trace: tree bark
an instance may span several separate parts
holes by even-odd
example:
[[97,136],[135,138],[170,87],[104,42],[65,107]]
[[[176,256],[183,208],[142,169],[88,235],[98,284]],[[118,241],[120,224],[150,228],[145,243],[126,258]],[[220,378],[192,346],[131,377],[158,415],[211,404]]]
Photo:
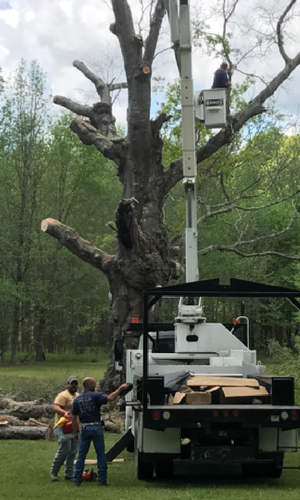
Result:
[[26,439],[33,440],[46,439],[46,435],[48,428],[48,426],[43,427],[39,426],[34,427],[30,426],[0,426],[0,439],[22,439],[22,440]]
[[17,402],[10,398],[6,397],[0,397],[0,415],[10,415],[24,420],[31,418],[38,418],[45,417],[50,418],[54,416],[53,404],[44,404],[39,401]]
[[36,313],[37,317],[35,322],[34,335],[35,357],[34,362],[43,362],[47,359],[45,358],[44,345],[44,336],[46,321],[46,311],[42,307],[38,307]]

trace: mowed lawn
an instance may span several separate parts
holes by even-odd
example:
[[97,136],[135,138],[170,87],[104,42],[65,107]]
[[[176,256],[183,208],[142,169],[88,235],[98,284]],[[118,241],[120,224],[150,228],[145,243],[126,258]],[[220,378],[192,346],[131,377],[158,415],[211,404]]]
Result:
[[[59,483],[51,483],[49,476],[49,470],[52,459],[57,449],[57,443],[46,441],[25,441],[9,440],[0,442],[0,461],[1,465],[0,486],[0,500],[16,500],[20,499],[29,500],[45,499],[50,500],[98,499],[113,500],[199,500],[260,500],[300,500],[300,470],[284,470],[281,479],[247,479],[238,474],[229,473],[199,476],[195,471],[191,475],[191,468],[178,469],[173,480],[163,481],[154,480],[147,482],[137,480],[135,476],[133,455],[125,451],[118,457],[125,461],[108,465],[108,479],[109,487],[104,489],[99,488],[97,483],[84,483],[78,488],[68,481],[64,480],[61,470]],[[295,466],[299,466],[299,454],[290,454],[287,464]],[[106,434],[106,446],[110,447],[119,436]],[[93,448],[89,453],[88,458],[96,458]],[[96,471],[96,466],[87,465],[86,469],[93,467]]]
[[94,377],[98,382],[102,377],[107,367],[108,357],[108,353],[104,352],[100,352],[96,354],[91,353],[77,356],[64,356],[63,361],[57,356],[52,356],[53,359],[44,363],[35,364],[31,363],[12,366],[5,364],[0,365],[0,388],[3,394],[16,394],[20,392],[24,394],[25,399],[30,400],[41,397],[48,391],[55,390],[65,383],[69,375],[77,375],[80,383],[84,378],[89,376]]
[[[108,466],[108,488],[102,489],[95,483],[83,483],[79,488],[64,480],[62,470],[59,483],[51,483],[49,473],[52,460],[57,449],[57,441],[0,440],[0,462],[1,466],[0,483],[0,500],[37,500],[41,499],[54,500],[94,499],[115,500],[244,500],[300,500],[300,470],[290,469],[284,470],[281,479],[248,479],[231,470],[221,473],[218,469],[209,475],[204,471],[189,467],[176,468],[173,480],[144,482],[136,480],[133,454],[124,451],[118,458],[123,458],[123,462],[113,463]],[[81,383],[85,376],[92,376],[99,380],[103,377],[107,364],[108,355],[101,352],[97,359],[84,357],[74,359],[54,360],[38,365],[31,364],[12,367],[0,365],[0,387],[4,393],[15,394],[20,391],[23,396],[41,397],[43,392],[51,391],[63,384],[70,374],[78,376]],[[298,468],[300,461],[300,453],[287,455],[286,465]],[[105,437],[107,449],[111,446],[119,436],[106,433]],[[87,458],[95,459],[95,453],[92,447]],[[96,470],[96,465],[87,465],[86,468]]]

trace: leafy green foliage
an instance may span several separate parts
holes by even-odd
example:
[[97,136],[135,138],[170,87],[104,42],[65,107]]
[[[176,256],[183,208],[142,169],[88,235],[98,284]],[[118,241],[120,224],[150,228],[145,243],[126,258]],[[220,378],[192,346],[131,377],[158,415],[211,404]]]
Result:
[[22,60],[19,67],[6,83],[0,104],[0,218],[2,230],[0,237],[0,298],[1,302],[0,351],[2,357],[11,339],[12,345],[11,358],[16,363],[18,359],[17,352],[20,348],[43,359],[43,351],[62,351],[69,347],[79,352],[91,347],[97,348],[103,340],[102,329],[107,320],[108,302],[108,284],[102,275],[70,254],[40,231],[41,220],[50,216],[74,228],[84,237],[110,253],[114,253],[116,246],[116,234],[107,224],[114,216],[114,212],[121,193],[121,185],[117,179],[114,164],[100,157],[97,150],[81,144],[68,127],[72,116],[67,114],[58,119],[50,119],[50,100],[46,93],[46,78],[37,61],[28,65]]

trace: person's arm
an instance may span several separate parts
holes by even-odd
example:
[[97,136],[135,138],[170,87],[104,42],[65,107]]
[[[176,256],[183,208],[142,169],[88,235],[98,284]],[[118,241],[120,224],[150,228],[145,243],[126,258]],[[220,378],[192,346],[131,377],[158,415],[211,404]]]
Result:
[[108,402],[112,401],[118,397],[122,391],[122,390],[127,389],[128,386],[125,382],[125,384],[123,384],[115,391],[107,396],[107,400]]
[[61,416],[69,419],[70,417],[70,413],[64,410],[59,404],[55,403],[54,402],[53,409],[54,411]]
[[77,423],[77,415],[72,415],[72,428],[73,438],[76,442],[78,440],[78,436]]

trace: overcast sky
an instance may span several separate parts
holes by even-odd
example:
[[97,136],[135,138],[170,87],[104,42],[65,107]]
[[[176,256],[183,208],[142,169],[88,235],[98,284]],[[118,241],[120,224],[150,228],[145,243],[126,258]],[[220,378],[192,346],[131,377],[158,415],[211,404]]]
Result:
[[[97,101],[92,97],[93,86],[71,63],[76,59],[82,60],[89,66],[97,67],[104,77],[118,81],[124,80],[124,75],[117,38],[108,30],[109,25],[114,19],[109,0],[0,0],[0,63],[4,76],[16,68],[21,58],[31,61],[36,58],[47,74],[49,90],[53,95],[59,94],[84,102]],[[197,90],[211,87],[213,73],[221,61],[213,56],[204,55],[200,50],[194,50],[193,62],[194,86]],[[281,112],[295,113],[300,106],[300,68],[294,72],[292,80],[278,93],[277,102]],[[270,53],[266,63],[254,58],[247,64],[243,62],[239,67],[245,71],[258,70],[268,78],[283,67],[282,61],[275,51]],[[173,81],[179,76],[172,51],[168,50],[156,59],[154,65],[154,75],[163,76],[169,81]],[[126,91],[116,102],[114,112],[118,121],[125,125],[126,107]],[[294,56],[296,49],[296,42],[299,37],[299,16],[291,24],[291,31],[295,33],[295,41],[290,40],[286,47]],[[240,0],[238,15],[242,18],[252,19],[248,12],[250,1]],[[240,21],[231,26],[240,41],[241,49],[246,50],[248,38],[240,37]],[[211,4],[210,0],[191,0],[191,9],[204,5]],[[171,46],[167,33],[160,43],[160,50]],[[138,17],[140,0],[128,0]],[[220,26],[220,19],[209,20],[209,24],[214,31]],[[287,5],[288,0],[270,0],[268,4],[273,3],[281,7]],[[236,73],[233,81],[241,81],[243,75]],[[251,22],[258,27],[262,17]],[[166,21],[164,31],[169,29]]]

